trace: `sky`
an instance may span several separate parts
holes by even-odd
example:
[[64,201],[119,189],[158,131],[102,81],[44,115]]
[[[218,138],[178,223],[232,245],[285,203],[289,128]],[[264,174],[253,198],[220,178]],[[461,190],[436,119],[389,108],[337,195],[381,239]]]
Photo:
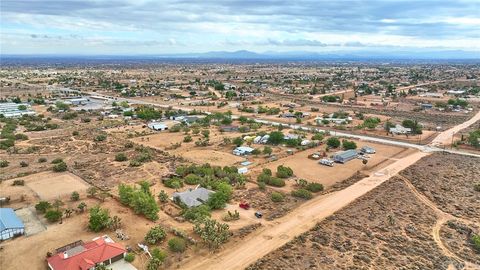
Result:
[[116,55],[167,54],[246,50],[257,52],[286,52],[297,51],[320,52],[391,51],[454,50],[480,52],[480,0],[455,0],[437,1],[433,0],[401,1],[393,0],[375,1],[331,0],[327,1],[307,0],[276,1],[272,0],[159,0],[155,1],[139,0],[0,0],[0,54],[57,54]]

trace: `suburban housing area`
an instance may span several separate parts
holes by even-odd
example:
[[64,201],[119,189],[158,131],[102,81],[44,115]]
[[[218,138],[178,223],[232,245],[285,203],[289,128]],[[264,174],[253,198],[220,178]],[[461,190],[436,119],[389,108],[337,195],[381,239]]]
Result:
[[6,269],[347,269],[351,266],[368,269],[480,269],[480,86],[477,79],[480,74],[477,64],[376,64],[290,64],[274,63],[270,64],[166,63],[137,64],[120,68],[107,61],[104,65],[55,67],[39,65],[5,65],[0,72],[0,237],[0,268]]

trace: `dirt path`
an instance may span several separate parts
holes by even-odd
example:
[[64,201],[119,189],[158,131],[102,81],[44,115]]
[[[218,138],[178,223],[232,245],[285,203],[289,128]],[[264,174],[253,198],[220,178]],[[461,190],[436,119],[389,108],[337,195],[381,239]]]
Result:
[[332,193],[327,196],[319,196],[305,203],[290,213],[272,223],[268,223],[255,233],[246,239],[240,244],[221,251],[206,258],[196,258],[183,265],[181,269],[243,269],[269,253],[285,244],[296,236],[306,231],[323,219],[331,215],[353,201],[392,177],[402,170],[413,164],[423,157],[428,155],[428,153],[416,152],[415,153],[399,160],[356,183],[340,191]]
[[[456,259],[465,263],[465,269],[480,269],[480,265],[477,265],[464,260],[448,249],[443,243],[440,236],[440,230],[443,225],[450,220],[457,220],[462,222],[466,224],[473,223],[473,222],[465,219],[456,217],[448,213],[444,212],[440,209],[431,201],[425,196],[418,191],[413,185],[410,180],[403,176],[399,175],[397,177],[401,178],[405,183],[410,190],[416,197],[418,199],[434,211],[437,216],[437,221],[432,230],[433,239],[437,243],[438,247],[442,250],[445,255]],[[449,265],[449,269],[456,269],[453,265]]]
[[451,142],[453,135],[463,129],[468,127],[476,122],[480,120],[480,111],[470,119],[467,121],[463,123],[453,127],[441,133],[434,139],[433,140],[431,144],[434,145],[449,145]]

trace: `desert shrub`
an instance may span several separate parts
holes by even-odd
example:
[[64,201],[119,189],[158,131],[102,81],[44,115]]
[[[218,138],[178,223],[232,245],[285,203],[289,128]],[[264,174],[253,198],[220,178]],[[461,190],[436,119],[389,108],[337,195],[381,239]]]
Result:
[[63,172],[67,170],[67,165],[66,163],[62,161],[63,162],[58,163],[53,166],[53,171],[58,172]]
[[142,165],[142,162],[139,161],[135,159],[134,159],[130,161],[129,165],[132,167],[138,167]]
[[8,166],[9,164],[10,163],[6,160],[0,160],[0,168],[4,168]]
[[41,213],[45,213],[46,211],[52,207],[52,206],[49,202],[45,201],[41,201],[39,202],[35,205],[35,209],[39,212]]
[[28,167],[29,164],[25,161],[21,161],[20,164],[21,167]]
[[271,192],[271,200],[274,202],[282,202],[284,199],[284,195],[281,193],[277,192],[273,192],[272,194]]
[[474,190],[480,192],[480,182],[475,184],[474,185]]
[[291,195],[295,197],[306,199],[311,199],[313,196],[311,192],[305,189],[299,189],[291,192]]
[[163,203],[168,202],[169,198],[168,194],[163,190],[161,190],[158,196],[159,200],[159,201]]
[[474,233],[471,237],[470,241],[474,249],[478,251],[479,253],[480,251],[480,235],[475,234]]
[[198,176],[194,174],[191,174],[187,175],[184,179],[185,183],[191,185],[196,185],[200,183],[201,177]]
[[45,214],[45,218],[51,223],[56,222],[60,220],[63,214],[60,210],[59,210],[49,209],[51,210],[47,210]]
[[47,159],[44,157],[42,157],[38,159],[38,163],[43,163],[47,162]]
[[183,142],[187,143],[192,141],[193,140],[191,136],[190,135],[186,135],[183,140]]
[[130,263],[134,261],[135,257],[135,254],[131,252],[129,252],[125,255],[124,260]]
[[267,174],[265,175],[272,176],[273,175],[271,170],[267,168],[263,168],[262,173],[263,174]]
[[127,160],[127,157],[125,153],[117,153],[115,156],[115,161],[122,162]]
[[80,196],[78,192],[77,191],[73,191],[70,197],[70,199],[73,201],[78,201],[80,198]]
[[28,140],[28,136],[26,134],[20,133],[19,134],[15,134],[15,140]]
[[174,189],[176,189],[180,188],[184,186],[183,180],[179,178],[170,178],[172,179],[167,179],[163,181],[163,184],[167,187]]
[[227,212],[224,216],[223,214],[222,220],[225,221],[230,221],[239,220],[240,218],[240,214],[236,209],[234,212],[228,211]]
[[63,159],[59,158],[57,158],[51,161],[52,164],[57,164],[63,162]]
[[308,183],[306,186],[306,190],[310,191],[311,192],[315,192],[313,193],[319,192],[324,190],[324,186],[322,184],[318,183]]
[[18,179],[16,180],[14,180],[12,184],[14,186],[24,186],[25,182],[24,180]]
[[7,149],[14,146],[15,144],[15,143],[13,139],[8,139],[0,141],[0,149],[6,150]]
[[210,209],[207,205],[200,205],[200,206],[188,208],[183,210],[182,216],[186,219],[190,221],[194,221],[201,220],[208,218],[211,216]]
[[97,135],[94,139],[95,142],[99,142],[104,141],[107,139],[107,136],[103,134],[99,134],[101,135]]
[[293,176],[293,170],[291,168],[281,165],[277,167],[277,171],[276,176],[280,178],[287,178]]
[[200,222],[195,223],[194,227],[194,231],[204,242],[210,249],[215,249],[219,248],[221,244],[227,242],[229,238],[231,233],[230,233],[228,224],[223,223],[219,223],[217,220],[207,219]]
[[324,134],[320,132],[318,132],[314,134],[311,139],[314,140],[322,141],[324,138]]
[[260,190],[265,190],[266,189],[266,185],[265,182],[259,182],[257,183]]
[[72,136],[78,136],[79,135],[79,131],[73,131],[72,134]]
[[126,142],[124,147],[128,149],[129,148],[133,148],[134,147],[134,143],[130,141],[128,142]]
[[166,238],[166,233],[164,229],[159,225],[156,226],[151,228],[147,233],[145,237],[145,241],[149,244],[153,245],[159,242],[160,242]]
[[173,237],[175,238],[171,238],[168,242],[169,249],[174,252],[184,252],[186,248],[186,242],[184,239],[177,237]]
[[158,270],[165,260],[167,256],[167,253],[157,248],[153,248],[151,252],[152,256],[152,257],[148,262],[146,270]]
[[285,181],[279,178],[274,177],[270,177],[268,181],[264,183],[266,183],[268,185],[277,187],[281,187],[285,186]]

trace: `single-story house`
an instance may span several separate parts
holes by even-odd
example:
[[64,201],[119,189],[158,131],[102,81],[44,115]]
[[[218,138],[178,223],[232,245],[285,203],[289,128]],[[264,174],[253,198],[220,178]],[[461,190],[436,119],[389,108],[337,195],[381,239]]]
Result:
[[77,106],[79,105],[83,105],[88,103],[88,99],[86,98],[75,98],[73,99],[69,99],[70,104]]
[[421,103],[421,108],[424,109],[429,109],[433,108],[433,105],[429,103],[423,103],[422,105]]
[[238,156],[250,154],[254,151],[254,149],[250,147],[245,146],[242,146],[238,147],[233,150],[233,154]]
[[395,127],[391,127],[389,130],[390,133],[395,134],[410,134],[412,130],[410,129],[412,128],[406,128],[401,125],[397,124]]
[[0,240],[4,240],[12,238],[19,235],[23,235],[25,232],[25,227],[22,221],[18,217],[15,213],[12,208],[0,208]]
[[356,150],[350,149],[352,150],[348,150],[340,152],[335,153],[332,157],[335,162],[341,163],[345,163],[351,160],[356,158],[357,156],[358,155]]
[[373,148],[369,146],[365,146],[361,148],[360,151],[361,152],[367,154],[372,154],[376,153],[376,150]]
[[214,191],[209,190],[202,187],[200,187],[193,190],[190,190],[182,192],[175,192],[172,197],[173,200],[178,200],[183,203],[188,207],[195,207],[200,205],[207,201],[209,197]]
[[126,254],[126,250],[124,246],[118,243],[115,243],[111,238],[106,235],[95,238],[91,241],[86,243],[82,241],[78,241],[57,249],[56,254],[48,258],[47,259],[49,270],[90,270],[95,269],[95,266],[99,264],[109,265],[115,262],[122,260]]
[[339,124],[345,124],[352,121],[353,119],[352,117],[340,118],[335,118],[334,119],[333,114],[332,114],[327,117],[316,117],[315,119],[316,123],[321,124],[324,120],[332,123]]
[[160,131],[168,130],[168,126],[164,123],[158,122],[152,122],[148,124],[148,127],[153,130]]

